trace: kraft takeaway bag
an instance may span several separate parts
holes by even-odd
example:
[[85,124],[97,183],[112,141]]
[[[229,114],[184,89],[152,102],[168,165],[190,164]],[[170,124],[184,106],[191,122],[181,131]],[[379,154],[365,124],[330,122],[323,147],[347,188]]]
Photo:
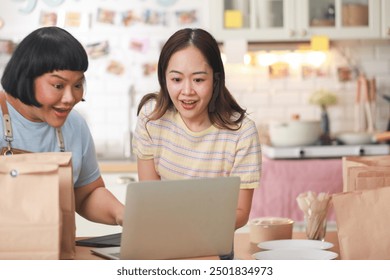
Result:
[[390,260],[390,222],[390,186],[357,191],[340,193],[332,195],[333,206],[335,211],[337,228],[340,251],[340,258],[344,260]]
[[[61,243],[59,259],[74,259],[75,255],[75,235],[76,231],[75,218],[75,203],[73,183],[72,156],[71,152],[45,152],[43,153],[34,153],[16,154],[9,156],[0,156],[0,163],[5,162],[10,164],[23,162],[32,163],[36,165],[47,164],[54,164],[58,166],[59,184],[59,198],[61,225],[60,239]],[[46,195],[41,199],[50,199],[50,196]]]
[[348,156],[342,158],[343,180],[343,192],[351,191],[367,189],[386,186],[388,181],[390,180],[390,155],[384,155],[380,156]]
[[0,160],[0,259],[12,260],[29,259],[58,259],[60,252],[60,230],[61,221],[59,201],[59,170],[57,164],[39,164],[28,162],[15,162],[11,163]]

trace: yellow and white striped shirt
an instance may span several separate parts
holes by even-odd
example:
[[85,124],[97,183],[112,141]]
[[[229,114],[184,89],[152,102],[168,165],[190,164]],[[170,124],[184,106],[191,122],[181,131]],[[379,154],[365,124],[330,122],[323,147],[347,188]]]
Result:
[[160,119],[147,122],[147,117],[153,109],[154,102],[149,102],[143,106],[139,116],[133,140],[133,152],[141,159],[154,159],[155,169],[162,179],[186,179],[200,177],[239,176],[241,180],[241,188],[255,188],[259,186],[261,171],[261,149],[257,130],[254,122],[247,117],[243,120],[241,128],[236,131],[218,128],[214,126],[199,132],[193,132],[188,129],[178,112],[169,109]]

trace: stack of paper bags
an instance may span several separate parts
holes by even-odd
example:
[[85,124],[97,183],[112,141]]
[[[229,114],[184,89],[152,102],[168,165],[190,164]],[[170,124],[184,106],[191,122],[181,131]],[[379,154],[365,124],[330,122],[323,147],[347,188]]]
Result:
[[383,259],[390,259],[390,165],[390,155],[386,156],[377,156],[343,157],[343,188],[344,192],[332,195],[333,206],[335,211],[341,259],[358,259],[362,260]]
[[384,156],[351,156],[342,158],[343,178],[343,192],[352,191],[370,189],[387,186],[390,186],[390,155],[386,155]]

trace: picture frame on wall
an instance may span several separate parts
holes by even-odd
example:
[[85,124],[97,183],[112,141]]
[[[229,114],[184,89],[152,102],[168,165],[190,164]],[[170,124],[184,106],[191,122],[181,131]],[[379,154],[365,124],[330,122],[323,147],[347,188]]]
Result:
[[65,17],[64,26],[66,27],[70,27],[77,28],[81,27],[82,21],[82,16],[80,12],[66,12]]
[[167,12],[163,11],[154,10],[150,9],[146,9],[143,13],[143,23],[149,25],[154,25],[167,26]]
[[86,12],[72,11],[65,11],[58,14],[58,26],[63,27],[61,28],[69,29],[77,31],[88,31],[91,27],[91,14]]
[[131,10],[129,10],[121,12],[121,21],[124,26],[130,26],[136,24],[136,23],[141,21],[141,19],[139,15],[137,15],[135,11]]
[[178,26],[189,25],[198,23],[198,11],[194,9],[190,10],[179,10],[175,12],[176,22],[176,23]]
[[6,40],[0,39],[0,55],[2,54],[11,55],[16,47],[16,43],[15,43],[11,40]]
[[96,21],[100,23],[115,25],[116,12],[115,11],[103,8],[98,8]]
[[40,12],[39,21],[39,25],[43,27],[46,26],[55,26],[57,25],[58,17],[57,13],[52,11],[42,11]]

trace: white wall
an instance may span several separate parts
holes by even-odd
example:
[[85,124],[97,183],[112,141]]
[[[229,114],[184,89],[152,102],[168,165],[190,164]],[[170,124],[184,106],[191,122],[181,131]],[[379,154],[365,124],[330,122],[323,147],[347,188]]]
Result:
[[[149,76],[143,74],[143,63],[157,63],[160,46],[174,31],[182,27],[193,26],[208,28],[209,13],[207,0],[190,1],[186,0],[177,0],[174,5],[166,7],[157,4],[159,0],[78,0],[65,0],[63,4],[57,7],[49,7],[49,0],[38,0],[35,8],[29,15],[22,12],[32,0],[20,1],[10,0],[1,2],[0,17],[6,23],[0,31],[0,39],[18,41],[33,30],[39,27],[39,16],[41,11],[56,11],[61,21],[66,11],[80,11],[91,22],[80,28],[66,28],[85,45],[101,41],[108,40],[111,48],[110,55],[97,59],[90,59],[90,66],[87,72],[87,91],[86,102],[79,104],[76,108],[87,118],[99,153],[107,157],[122,157],[129,154],[129,131],[135,126],[135,109],[140,98],[146,93],[158,90],[157,78],[155,73]],[[336,76],[336,67],[345,63],[336,45],[332,44],[331,59],[329,67],[330,76],[323,78],[303,79],[297,76],[284,79],[270,80],[265,69],[240,65],[226,65],[227,83],[236,98],[248,111],[259,126],[270,119],[288,119],[292,114],[299,113],[302,118],[319,118],[319,108],[308,104],[308,98],[314,90],[322,88],[334,91],[339,95],[341,103],[329,109],[332,132],[353,129],[353,101],[356,88],[356,82],[339,83]],[[375,42],[356,42],[342,47],[344,50],[368,77],[376,77],[379,91],[390,96],[390,46],[386,40]],[[139,23],[132,26],[122,26],[117,17],[114,26],[96,22],[98,8],[110,9],[119,13],[128,10],[132,10],[140,14],[147,9],[167,13],[167,26],[150,25]],[[389,105],[382,97],[377,97],[378,108],[376,117],[377,127],[385,131],[389,117]],[[175,11],[196,9],[199,19],[195,24],[180,25],[175,22]],[[123,75],[112,75],[105,70],[112,59],[122,62],[125,68]],[[143,53],[129,49],[129,44],[132,39],[146,40],[149,46]],[[0,54],[0,74],[9,58],[8,55]],[[129,98],[132,92],[134,98]]]
[[299,114],[302,119],[320,119],[320,108],[309,104],[308,100],[311,94],[318,89],[325,89],[336,93],[339,100],[337,105],[328,108],[331,125],[331,132],[336,133],[342,131],[354,129],[354,105],[357,86],[356,80],[345,82],[339,82],[337,74],[337,67],[347,65],[346,57],[341,54],[345,52],[355,66],[370,79],[375,77],[378,91],[376,101],[377,109],[375,119],[377,129],[383,131],[387,129],[389,118],[390,104],[379,94],[386,94],[390,96],[390,46],[388,40],[381,41],[359,41],[350,43],[332,43],[329,59],[329,75],[325,77],[317,77],[306,79],[299,75],[292,75],[288,78],[280,79],[269,79],[267,69],[258,66],[226,65],[227,83],[232,92],[240,103],[247,108],[252,117],[261,127],[270,120],[289,120],[293,114]]
[[[129,153],[129,132],[135,124],[135,108],[142,95],[149,92],[158,90],[156,73],[146,76],[143,68],[143,64],[157,64],[160,48],[167,38],[176,30],[185,27],[193,27],[197,26],[207,28],[209,15],[207,7],[209,2],[205,0],[192,1],[184,0],[171,1],[173,5],[164,5],[159,3],[166,3],[170,1],[154,0],[67,0],[63,1],[53,0],[7,0],[1,2],[0,17],[5,23],[4,27],[0,30],[0,40],[11,40],[17,43],[33,30],[41,26],[39,22],[41,12],[56,12],[58,16],[58,26],[63,27],[68,30],[85,45],[109,40],[110,50],[109,55],[96,59],[90,58],[90,65],[86,74],[87,82],[87,89],[86,102],[78,104],[76,108],[85,116],[90,125],[91,131],[94,137],[98,153],[108,157],[122,157],[124,153]],[[165,15],[165,24],[146,24],[143,19],[129,26],[124,26],[121,22],[121,13],[129,10],[133,11],[137,17],[143,17],[144,13],[148,10]],[[82,25],[78,28],[64,26],[65,12],[82,12]],[[114,24],[105,24],[97,21],[99,7],[114,11],[116,15]],[[197,19],[194,23],[182,24],[177,22],[176,12],[196,10]],[[120,62],[125,67],[122,75],[115,75],[107,72],[107,67],[112,60]],[[129,47],[131,40],[143,41],[145,48],[141,51],[135,51]],[[0,74],[10,56],[0,54]],[[29,13],[24,12],[33,2],[37,2],[35,8]],[[52,7],[48,3],[64,2],[60,5]],[[135,97],[130,98],[131,88]]]

